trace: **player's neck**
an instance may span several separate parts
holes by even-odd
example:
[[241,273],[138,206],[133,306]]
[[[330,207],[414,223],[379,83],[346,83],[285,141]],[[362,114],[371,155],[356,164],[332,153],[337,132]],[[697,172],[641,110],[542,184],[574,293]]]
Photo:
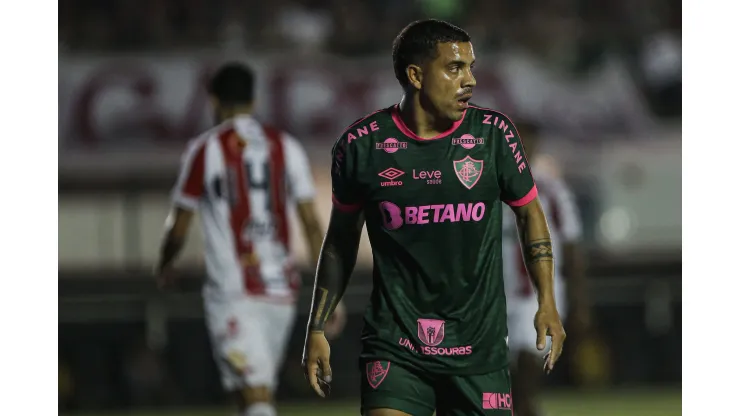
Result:
[[441,120],[423,108],[419,99],[419,94],[412,94],[406,93],[399,104],[399,114],[406,127],[418,136],[422,138],[433,138],[450,129],[453,123],[451,120]]
[[251,106],[235,107],[220,110],[217,115],[217,120],[219,124],[227,120],[236,118],[238,117],[251,116],[252,110]]

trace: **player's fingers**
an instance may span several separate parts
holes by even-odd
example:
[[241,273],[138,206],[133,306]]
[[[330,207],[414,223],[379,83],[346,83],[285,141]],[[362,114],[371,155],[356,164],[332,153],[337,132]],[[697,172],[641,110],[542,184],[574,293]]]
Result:
[[327,383],[331,383],[332,379],[332,371],[329,362],[329,358],[328,356],[321,359],[320,358],[321,371],[323,378],[322,376],[323,381]]
[[544,325],[539,325],[536,327],[537,337],[536,342],[536,346],[538,350],[542,351],[545,349],[546,343],[547,327]]
[[552,338],[552,345],[548,361],[548,372],[553,370],[555,364],[561,356],[565,339],[566,337],[564,330],[561,327],[553,331],[551,338]]
[[321,397],[325,397],[325,395],[321,388],[319,383],[318,374],[319,368],[316,362],[309,362],[305,368],[305,373],[308,378],[309,384],[314,391]]

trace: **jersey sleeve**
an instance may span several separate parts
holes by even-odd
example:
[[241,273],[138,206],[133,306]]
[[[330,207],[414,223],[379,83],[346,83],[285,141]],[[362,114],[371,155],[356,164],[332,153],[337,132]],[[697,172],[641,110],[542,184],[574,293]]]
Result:
[[332,200],[334,207],[342,211],[349,212],[354,212],[358,210],[362,207],[362,201],[357,178],[357,173],[356,156],[350,147],[346,137],[342,137],[334,146],[332,150],[332,164],[331,168],[332,188]]
[[315,189],[314,182],[309,161],[304,149],[298,141],[293,137],[284,133],[283,136],[285,150],[286,168],[289,195],[294,201],[298,202],[315,199]]
[[510,206],[517,207],[526,205],[537,197],[537,188],[532,175],[519,134],[514,125],[507,117],[499,113],[499,123],[494,130],[498,132],[496,155],[497,161],[497,175],[499,186],[501,190],[501,200]]
[[205,173],[205,141],[201,140],[196,140],[189,143],[181,159],[181,163],[178,178],[172,193],[172,200],[173,204],[181,208],[193,211],[197,211],[199,200],[204,193]]
[[580,213],[573,194],[565,182],[559,180],[554,183],[554,190],[552,198],[555,205],[553,215],[555,216],[554,220],[557,224],[560,237],[563,242],[571,243],[580,241],[582,237],[582,225]]

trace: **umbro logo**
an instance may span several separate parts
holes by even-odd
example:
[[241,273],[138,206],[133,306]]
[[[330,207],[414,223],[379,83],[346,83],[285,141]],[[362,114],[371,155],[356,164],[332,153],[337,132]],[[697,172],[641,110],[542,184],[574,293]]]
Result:
[[405,172],[395,168],[389,168],[379,173],[378,175],[386,179],[392,180],[397,178],[405,174]]
[[404,175],[405,173],[404,171],[394,168],[388,168],[377,175],[389,181],[380,182],[380,185],[384,187],[391,186],[402,186],[404,182],[394,180]]

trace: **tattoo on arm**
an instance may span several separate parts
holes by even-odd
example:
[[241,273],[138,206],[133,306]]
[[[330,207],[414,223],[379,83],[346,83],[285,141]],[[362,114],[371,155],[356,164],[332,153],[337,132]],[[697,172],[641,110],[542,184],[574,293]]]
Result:
[[539,240],[531,241],[526,243],[524,252],[526,263],[531,264],[542,261],[553,261],[552,243],[550,239],[537,239]]
[[352,217],[346,218],[338,217],[331,220],[329,227],[319,258],[314,287],[313,299],[308,324],[308,331],[323,331],[325,325],[345,291],[356,262],[362,226],[363,217]]
[[347,267],[346,261],[343,260],[341,255],[326,253],[334,248],[325,246],[320,258],[309,321],[309,331],[323,331],[325,325],[345,290],[348,282],[352,267]]
[[312,329],[322,329],[324,325],[328,319],[330,315],[330,311],[332,311],[334,307],[335,300],[338,295],[334,294],[328,308],[325,308],[327,299],[329,293],[328,289],[322,287],[318,287],[316,293],[320,293],[320,297],[317,305],[315,309],[315,313],[311,322]]
[[336,293],[332,298],[332,299],[325,313],[323,319],[325,323],[329,318],[331,314],[334,310],[336,306],[337,297]]

